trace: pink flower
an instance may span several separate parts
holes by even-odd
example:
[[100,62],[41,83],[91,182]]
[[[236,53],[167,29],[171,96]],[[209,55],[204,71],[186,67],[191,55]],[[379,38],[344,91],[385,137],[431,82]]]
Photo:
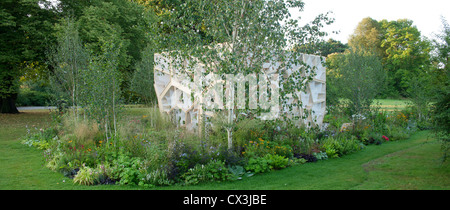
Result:
[[387,141],[389,141],[389,138],[383,135],[382,138],[386,140]]

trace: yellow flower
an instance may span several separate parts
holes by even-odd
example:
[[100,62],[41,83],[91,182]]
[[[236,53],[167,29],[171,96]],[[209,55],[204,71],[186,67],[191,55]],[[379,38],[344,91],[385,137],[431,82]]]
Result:
[[71,140],[67,143],[71,143],[73,141]]
[[146,115],[141,116],[144,118],[145,118],[148,116]]
[[102,142],[100,139],[99,143],[101,144]]

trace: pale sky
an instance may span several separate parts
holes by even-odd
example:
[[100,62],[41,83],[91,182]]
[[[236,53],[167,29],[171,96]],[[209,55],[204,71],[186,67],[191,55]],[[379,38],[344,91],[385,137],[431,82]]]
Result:
[[[450,0],[428,0],[424,1],[414,0],[303,0],[305,3],[304,11],[300,13],[297,11],[291,11],[293,17],[301,17],[302,21],[309,22],[316,16],[321,13],[325,13],[329,11],[334,12],[330,16],[335,18],[335,22],[331,25],[326,27],[325,31],[329,32],[329,37],[340,41],[347,44],[349,35],[353,33],[358,23],[365,17],[370,17],[379,21],[384,19],[389,20],[408,19],[413,21],[413,25],[415,25],[422,35],[432,39],[434,33],[439,33],[442,29],[442,25],[440,17],[441,15],[450,23]],[[340,31],[340,34],[332,34],[331,31]]]

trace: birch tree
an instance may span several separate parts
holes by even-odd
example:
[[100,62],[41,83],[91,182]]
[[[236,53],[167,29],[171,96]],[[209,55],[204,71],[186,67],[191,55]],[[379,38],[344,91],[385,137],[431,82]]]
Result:
[[[213,72],[224,79],[226,75],[235,75],[262,74],[269,81],[268,75],[263,70],[263,64],[281,62],[280,66],[273,70],[281,76],[289,64],[301,65],[301,53],[291,50],[292,46],[319,40],[327,34],[321,31],[324,26],[333,22],[327,15],[320,15],[310,23],[303,26],[299,25],[298,19],[291,18],[290,9],[303,10],[304,5],[303,1],[281,0],[264,1],[260,0],[199,0],[187,0],[176,10],[168,11],[174,13],[183,13],[175,16],[176,20],[165,20],[161,25],[171,32],[172,37],[162,39],[165,43],[172,43],[165,49],[173,59],[172,65],[181,69],[192,72],[198,63],[205,64],[205,75]],[[303,90],[309,78],[302,77],[300,71],[292,74],[290,78],[280,78],[284,90],[280,95],[280,100],[285,100],[287,96],[297,90]],[[250,111],[245,109],[239,112],[235,109],[235,105],[225,107],[228,115],[225,127],[227,131],[229,148],[231,148],[233,126],[239,113]],[[228,86],[226,91],[234,97],[235,93],[235,86]],[[186,59],[190,61],[189,67],[183,63]],[[305,66],[305,71],[313,71],[310,67]],[[197,21],[199,16],[202,21]],[[205,40],[204,37],[211,37]]]
[[56,48],[52,54],[50,54],[52,64],[54,68],[53,74],[51,74],[51,80],[55,90],[63,95],[62,97],[69,97],[72,105],[72,113],[74,118],[78,118],[78,110],[80,90],[79,87],[81,83],[81,72],[85,70],[88,64],[89,54],[84,48],[78,34],[76,22],[72,17],[63,18],[62,24],[58,26],[59,30]]

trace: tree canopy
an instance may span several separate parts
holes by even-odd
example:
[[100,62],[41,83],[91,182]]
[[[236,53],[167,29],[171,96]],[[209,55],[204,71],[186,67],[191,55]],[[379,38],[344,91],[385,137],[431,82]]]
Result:
[[0,113],[17,113],[18,111],[15,105],[19,88],[19,79],[25,72],[26,67],[30,65],[36,66],[45,65],[46,60],[45,49],[56,41],[52,35],[56,15],[53,10],[46,9],[44,5],[40,5],[40,0],[30,0],[26,1],[18,0],[5,0],[0,2],[0,15],[1,19],[0,28]]
[[362,19],[357,26],[354,32],[350,37],[348,44],[351,47],[358,47],[364,49],[371,50],[381,57],[383,63],[383,67],[388,74],[386,86],[387,87],[382,95],[386,97],[406,97],[410,79],[416,76],[427,69],[430,64],[430,52],[431,50],[430,41],[422,37],[420,32],[411,20],[405,19],[394,20],[392,21],[384,20],[378,21],[369,17]]

